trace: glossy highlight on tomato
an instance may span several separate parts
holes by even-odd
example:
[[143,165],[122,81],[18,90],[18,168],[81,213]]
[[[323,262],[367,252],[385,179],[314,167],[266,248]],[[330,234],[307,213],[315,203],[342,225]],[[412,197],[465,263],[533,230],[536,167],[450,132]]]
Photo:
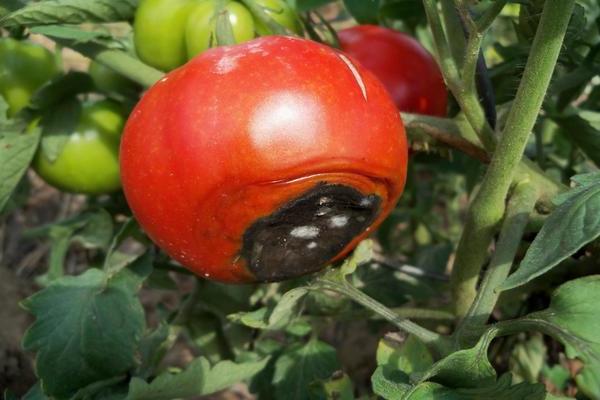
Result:
[[447,100],[447,92],[442,75],[434,58],[413,38],[406,34],[379,26],[371,25],[359,25],[337,32],[342,50],[351,56],[378,77],[389,91],[396,105],[400,111],[437,116],[446,116]]
[[169,74],[147,91],[130,116],[122,139],[120,157],[123,189],[134,215],[150,237],[173,258],[200,276],[227,282],[279,281],[318,271],[328,264],[345,256],[390,213],[402,192],[406,178],[407,146],[403,124],[387,91],[372,74],[336,50],[308,40],[279,36],[267,36],[240,45],[211,49]]

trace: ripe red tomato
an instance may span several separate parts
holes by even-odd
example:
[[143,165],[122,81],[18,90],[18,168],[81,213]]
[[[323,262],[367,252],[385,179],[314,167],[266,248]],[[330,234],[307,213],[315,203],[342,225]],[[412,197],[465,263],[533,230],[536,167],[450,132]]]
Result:
[[381,80],[390,93],[397,107],[401,111],[438,116],[446,116],[447,92],[442,75],[435,60],[416,40],[406,34],[382,27],[370,25],[361,25],[342,30],[338,34],[342,50],[353,57]]
[[169,74],[147,91],[130,116],[123,135],[120,152],[122,181],[126,197],[136,217],[149,236],[172,257],[197,274],[212,279],[231,282],[276,281],[311,273],[344,256],[390,213],[402,192],[406,176],[407,146],[403,125],[396,109],[386,90],[373,75],[337,51],[317,43],[292,37],[268,36],[235,46],[211,49]]

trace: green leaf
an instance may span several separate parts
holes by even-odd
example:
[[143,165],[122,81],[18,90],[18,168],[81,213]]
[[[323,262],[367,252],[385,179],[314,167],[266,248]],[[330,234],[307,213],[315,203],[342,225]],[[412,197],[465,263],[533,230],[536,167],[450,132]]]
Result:
[[84,224],[80,225],[74,232],[72,239],[75,242],[86,248],[91,249],[97,248],[106,249],[110,243],[114,230],[112,215],[103,209],[96,209],[80,214],[81,218],[84,219]]
[[386,400],[401,400],[408,397],[405,397],[412,387],[409,383],[409,376],[400,370],[383,365],[379,365],[370,379],[374,393]]
[[[500,290],[506,290],[523,285],[546,272],[576,252],[582,247],[600,236],[600,182],[593,180],[589,185],[574,189],[575,194],[562,202],[549,216],[527,252],[518,269],[501,285]],[[585,177],[586,181],[591,177]]]
[[24,4],[22,0],[4,0],[0,5],[0,18],[24,6]]
[[72,134],[75,130],[79,120],[81,111],[81,105],[77,99],[71,98],[58,104],[46,113],[42,118],[40,122],[42,129],[42,133],[41,148],[44,155],[51,163],[55,162]]
[[310,399],[309,390],[309,385],[315,381],[322,380],[329,378],[339,367],[335,349],[329,345],[315,339],[311,339],[307,344],[298,344],[293,346],[281,355],[277,360],[275,364],[275,371],[273,379],[273,384],[275,388],[275,398],[280,399],[295,400]]
[[592,398],[600,398],[600,386],[598,382],[600,367],[600,319],[600,275],[594,275],[570,281],[560,286],[553,294],[549,308],[543,311],[522,318],[530,325],[562,342],[566,348],[566,353],[569,358],[577,358],[584,362],[584,368],[576,378],[583,383],[582,388],[589,390],[586,394]]
[[49,399],[43,392],[39,381],[36,384],[29,389],[27,393],[23,396],[22,400],[49,400]]
[[391,1],[385,1],[381,6],[380,11],[380,15],[382,19],[390,18],[388,19],[416,22],[425,20],[425,12],[421,0],[395,0]]
[[318,381],[311,386],[311,390],[312,398],[330,400],[354,400],[354,391],[351,379],[345,373],[335,373],[330,379]]
[[0,210],[3,210],[10,197],[28,168],[35,154],[40,138],[40,130],[35,128],[30,129],[25,133],[21,133],[22,129],[10,121],[6,121],[5,118],[7,107],[2,97],[0,95],[0,200]]
[[131,236],[137,231],[139,230],[139,226],[134,218],[129,218],[120,228],[119,230],[113,238],[108,248],[104,263],[104,269],[119,269],[121,266],[118,261],[119,257],[119,253],[117,250],[124,240]]
[[380,2],[380,0],[344,0],[344,4],[346,8],[352,16],[358,23],[363,24],[378,24],[378,17]]
[[60,399],[70,397],[78,390],[98,381],[115,377],[126,372],[134,366],[136,350],[145,326],[144,311],[136,295],[142,283],[151,270],[152,256],[148,253],[135,260],[128,268],[114,275],[109,275],[99,269],[90,269],[76,277],[68,276],[55,280],[45,289],[25,300],[21,305],[35,316],[36,320],[26,333],[23,342],[24,348],[29,351],[37,351],[36,372],[42,383],[42,388],[47,395]]
[[29,2],[26,6],[0,18],[0,27],[9,28],[19,26],[30,27],[39,25],[66,24],[78,24],[86,22],[114,22],[131,20],[135,12],[137,4],[137,0],[45,0],[38,2]]
[[587,173],[583,174],[575,175],[571,177],[571,181],[572,181],[581,186],[596,185],[600,184],[600,172],[593,172],[591,173]]
[[497,332],[493,329],[489,329],[480,339],[478,343],[472,348],[457,351],[451,354],[437,362],[427,371],[421,379],[422,382],[428,380],[434,380],[439,383],[450,386],[464,388],[482,387],[493,383],[496,378],[496,373],[489,361],[487,355],[488,348],[491,342],[495,337]]
[[141,339],[139,347],[139,352],[141,360],[136,376],[146,379],[152,375],[156,367],[162,359],[168,349],[170,326],[163,322],[161,322],[157,328],[147,334]]
[[312,331],[313,327],[311,324],[310,317],[300,318],[293,320],[290,324],[286,326],[285,331],[287,333],[294,336],[303,337],[309,335]]
[[389,335],[380,341],[377,350],[376,357],[378,365],[399,370],[408,375],[415,373],[422,373],[432,366],[433,362],[433,357],[424,343],[414,336],[410,335],[403,341],[394,338],[396,337]]
[[596,165],[600,165],[600,112],[582,110],[578,109],[572,109],[563,115],[552,116],[552,119],[564,130],[564,134],[574,142]]
[[581,392],[587,396],[592,399],[600,399],[600,362],[595,362],[587,365],[585,369],[576,376],[575,379],[578,388]]
[[543,400],[545,396],[544,386],[540,384],[521,383],[516,385],[512,385],[510,374],[505,374],[495,382],[487,386],[471,388],[460,388],[456,389],[445,387],[439,384],[430,382],[424,382],[414,386],[408,385],[408,378],[397,371],[390,370],[386,371],[383,367],[379,367],[372,378],[374,390],[377,394],[387,400],[503,400]]
[[350,257],[346,259],[340,269],[341,275],[348,275],[353,273],[359,266],[372,260],[374,256],[374,244],[372,240],[369,239],[361,241]]
[[108,212],[103,209],[97,209],[84,212],[72,218],[66,220],[36,228],[31,229],[25,232],[25,237],[30,237],[49,236],[51,243],[48,272],[36,278],[36,282],[44,286],[56,278],[63,276],[64,260],[71,243],[77,243],[86,248],[106,248],[111,240],[113,232],[113,226],[112,217]]
[[269,316],[268,323],[268,327],[272,329],[279,329],[291,322],[291,320],[297,317],[297,313],[300,303],[308,292],[308,289],[304,287],[299,287],[286,292],[279,301]]
[[68,400],[86,400],[94,398],[99,398],[104,399],[104,395],[108,390],[109,392],[114,388],[118,388],[122,387],[122,383],[127,379],[127,375],[123,375],[95,382],[77,391],[77,393]]
[[545,400],[575,400],[574,398],[563,396],[557,396],[550,393],[548,393],[545,398]]
[[149,383],[139,378],[133,378],[130,383],[128,400],[170,400],[178,398],[186,398],[213,393],[228,387],[235,383],[250,378],[262,370],[270,358],[265,358],[261,360],[237,364],[231,361],[222,361],[212,367],[206,358],[200,357],[195,360],[183,371],[179,373],[163,373]]
[[24,237],[33,238],[45,236],[55,237],[60,235],[53,232],[57,231],[61,233],[66,232],[72,237],[72,240],[87,248],[107,248],[112,238],[113,232],[112,215],[103,209],[91,209],[73,217],[57,222],[30,229],[25,232]]
[[74,43],[84,43],[94,41],[97,39],[110,39],[111,37],[110,33],[101,31],[94,31],[84,30],[74,26],[64,25],[47,25],[43,26],[38,26],[31,28],[31,32],[34,33],[60,39],[68,39],[74,41]]
[[238,322],[255,329],[266,329],[275,330],[282,329],[290,323],[294,319],[298,317],[298,312],[301,302],[309,291],[308,287],[298,287],[286,292],[271,310],[265,307],[251,312],[243,313],[236,313],[228,316],[229,319]]
[[513,375],[515,382],[519,383],[524,381],[532,383],[537,382],[545,362],[547,351],[541,335],[535,335],[525,342],[518,343],[513,347],[509,361],[510,370]]
[[77,95],[83,93],[91,92],[94,88],[92,79],[89,75],[82,72],[74,71],[70,71],[64,75],[60,75],[45,84],[32,95],[28,108],[35,111],[48,109],[63,102],[67,99],[72,99]]
[[347,257],[339,268],[331,268],[327,269],[323,277],[325,279],[329,279],[342,282],[345,281],[345,277],[352,274],[356,271],[357,267],[372,260],[374,256],[373,246],[374,246],[372,239],[362,240],[349,257]]
[[6,202],[3,208],[0,206],[0,216],[9,214],[18,209],[26,204],[29,198],[31,191],[31,184],[28,178],[27,174],[24,174],[20,181],[19,181]]
[[425,384],[411,395],[408,399],[413,400],[488,400],[492,399],[497,400],[543,400],[546,396],[543,384],[537,384],[521,383],[516,385],[512,385],[510,374],[504,374],[497,382],[490,386],[466,389],[453,389],[443,388],[434,384],[429,385]]
[[546,381],[550,383],[558,390],[562,392],[567,388],[567,386],[571,379],[571,374],[569,370],[560,364],[556,364],[551,367],[544,365],[542,369],[542,374]]
[[256,329],[268,329],[268,316],[270,311],[268,307],[262,307],[262,308],[249,312],[242,312],[228,315],[228,319],[235,322],[240,323],[248,327]]

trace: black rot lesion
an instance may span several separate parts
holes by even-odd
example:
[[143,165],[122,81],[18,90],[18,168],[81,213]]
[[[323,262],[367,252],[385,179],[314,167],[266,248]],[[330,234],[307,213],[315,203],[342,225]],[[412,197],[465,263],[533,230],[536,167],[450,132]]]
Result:
[[277,281],[297,277],[318,271],[337,255],[355,238],[366,230],[376,220],[381,208],[381,198],[374,194],[364,194],[350,186],[322,182],[300,196],[290,201],[268,216],[256,220],[244,233],[241,255],[246,261],[249,269],[259,281]]

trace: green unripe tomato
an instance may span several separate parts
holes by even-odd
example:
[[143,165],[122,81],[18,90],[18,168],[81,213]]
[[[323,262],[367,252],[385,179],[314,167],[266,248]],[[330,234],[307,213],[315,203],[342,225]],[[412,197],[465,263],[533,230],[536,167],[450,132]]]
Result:
[[[257,5],[262,7],[264,11],[271,19],[295,33],[300,33],[301,31],[300,23],[294,11],[285,0],[254,0]],[[274,33],[257,18],[255,18],[256,31],[259,36],[264,36],[272,34]]]
[[118,104],[108,100],[83,104],[79,121],[76,128],[71,134],[66,144],[56,160],[52,162],[39,150],[34,158],[33,165],[34,170],[48,183],[64,191],[96,195],[114,192],[120,188],[119,166],[118,153],[121,133],[125,122],[125,116]]
[[[257,35],[270,35],[274,33],[258,19],[246,5],[239,1],[227,0],[142,0],[135,14],[134,29],[134,40],[136,51],[141,60],[154,67],[166,71],[177,68],[198,54],[217,45],[216,35],[218,16],[220,12],[227,11],[235,43],[239,43],[253,39]],[[253,0],[258,8],[262,9],[271,19],[295,33],[300,33],[302,29],[293,8],[284,0]]]
[[23,42],[10,38],[0,38],[0,94],[9,105],[8,116],[12,116],[25,107],[29,102],[33,93],[43,84],[58,74],[60,70],[57,56],[42,46],[27,42]]
[[[211,47],[217,46],[216,33],[216,27],[218,15],[218,1],[211,0],[207,0],[198,4],[188,18],[186,28],[186,33],[185,37],[187,45],[187,54],[189,59]],[[229,19],[232,29],[234,38],[236,43],[244,42],[253,39],[255,35],[255,27],[252,15],[248,9],[240,3],[233,1],[227,1],[224,6],[224,11],[228,12]]]
[[187,54],[185,42],[185,33],[187,19],[194,6],[198,5],[198,0],[142,0],[135,14],[134,27],[134,42],[137,54],[142,61],[156,68],[166,71],[171,70],[187,62]]
[[109,68],[93,60],[90,64],[88,71],[92,79],[97,90],[106,93],[130,93],[138,89],[138,85],[129,79]]

